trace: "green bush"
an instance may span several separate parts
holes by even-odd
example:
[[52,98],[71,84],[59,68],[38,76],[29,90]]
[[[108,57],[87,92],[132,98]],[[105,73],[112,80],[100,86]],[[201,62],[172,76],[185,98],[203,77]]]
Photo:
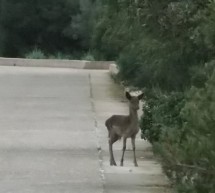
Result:
[[34,50],[26,54],[25,53],[25,58],[32,59],[45,59],[46,57],[43,51],[39,49],[35,48]]
[[215,135],[215,121],[214,117],[215,111],[215,71],[210,64],[214,64],[213,61],[202,69],[202,73],[207,75],[207,79],[203,87],[193,87],[184,93],[179,93],[163,94],[157,90],[151,93],[147,93],[148,97],[147,104],[143,109],[144,115],[141,120],[141,127],[143,136],[151,142],[153,143],[155,151],[162,157],[163,166],[166,172],[176,185],[178,192],[183,193],[190,193],[215,192],[215,143],[214,139]]
[[84,53],[84,57],[83,55],[81,59],[84,60],[91,61],[95,61],[95,59],[93,55],[89,52],[85,54]]
[[[184,105],[185,101],[183,93],[179,92],[173,92],[168,95],[166,94],[161,93],[161,91],[157,89],[156,89],[148,93],[146,94],[148,94],[146,102],[143,108],[143,116],[140,123],[141,127],[142,135],[146,139],[147,139],[152,143],[160,141],[165,136],[181,133],[180,132],[183,120],[181,119],[180,114],[181,110]],[[175,140],[180,142],[180,135],[177,135]]]
[[14,0],[9,0],[5,1],[1,1],[0,6],[1,19],[0,22],[0,48],[1,54],[5,57],[22,57],[26,51],[37,45],[49,55],[57,52],[68,53],[72,53],[74,56],[74,52],[80,53],[87,52],[90,48],[90,38],[92,34],[93,22],[95,9],[94,7],[95,1],[89,0],[45,0],[30,1],[22,0],[18,1]]
[[60,52],[58,52],[53,56],[51,58],[51,56],[48,58],[59,59],[69,59],[67,60],[73,59],[73,56],[71,55]]
[[192,87],[187,96],[187,102],[181,112],[181,117],[185,120],[182,128],[184,137],[184,139],[180,147],[182,153],[180,157],[179,162],[185,165],[182,169],[178,174],[181,174],[182,170],[187,179],[183,184],[184,189],[190,189],[194,192],[200,193],[205,192],[215,192],[215,143],[214,139],[215,135],[215,121],[214,117],[215,111],[215,70],[209,78],[203,88],[198,88]]

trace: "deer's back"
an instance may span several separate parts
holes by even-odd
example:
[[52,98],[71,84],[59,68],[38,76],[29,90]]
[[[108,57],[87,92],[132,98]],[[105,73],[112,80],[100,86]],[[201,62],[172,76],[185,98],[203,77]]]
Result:
[[134,120],[130,120],[132,119],[128,116],[124,115],[114,115],[107,119],[105,123],[105,124],[109,132],[113,132],[120,136],[124,136],[129,137],[136,134],[138,131],[139,130],[138,125],[138,121]]

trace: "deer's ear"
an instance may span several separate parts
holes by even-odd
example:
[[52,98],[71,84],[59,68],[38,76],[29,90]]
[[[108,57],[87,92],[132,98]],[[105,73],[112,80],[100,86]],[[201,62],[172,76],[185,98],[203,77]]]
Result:
[[125,94],[127,99],[130,100],[131,98],[131,96],[129,92],[125,92],[127,93]]
[[144,94],[145,93],[143,93],[139,95],[138,98],[140,100],[143,98]]

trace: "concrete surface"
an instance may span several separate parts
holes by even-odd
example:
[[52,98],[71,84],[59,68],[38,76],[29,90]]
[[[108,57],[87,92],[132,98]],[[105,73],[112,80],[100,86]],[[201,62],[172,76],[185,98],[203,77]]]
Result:
[[84,69],[109,69],[109,65],[115,62],[111,61],[96,61],[76,60],[71,60],[47,59],[35,59],[15,58],[8,58],[0,57],[0,66],[14,66],[33,67],[44,67],[65,68]]
[[[134,168],[132,161],[132,157],[131,146],[129,145],[125,155],[125,160],[124,167],[113,167],[109,166],[109,159],[107,139],[107,132],[104,124],[104,120],[114,113],[121,113],[125,114],[127,111],[127,106],[123,98],[122,89],[114,85],[109,76],[108,71],[104,70],[79,70],[67,68],[1,67],[0,68],[0,113],[0,193],[132,193],[165,193],[170,191],[167,178],[162,174],[161,166],[155,161],[152,153],[150,144],[145,141],[138,138],[137,143],[137,153],[139,168]],[[121,155],[121,141],[113,146],[117,164]]]

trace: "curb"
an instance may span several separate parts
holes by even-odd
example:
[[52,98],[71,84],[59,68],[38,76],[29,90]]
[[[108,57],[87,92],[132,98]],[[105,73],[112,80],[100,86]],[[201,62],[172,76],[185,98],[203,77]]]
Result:
[[65,68],[84,69],[91,69],[104,70],[108,70],[110,65],[114,63],[113,61],[96,61],[76,60],[69,60],[49,59],[35,59],[15,58],[6,58],[0,57],[0,66],[11,66],[30,67],[42,67],[61,68]]

